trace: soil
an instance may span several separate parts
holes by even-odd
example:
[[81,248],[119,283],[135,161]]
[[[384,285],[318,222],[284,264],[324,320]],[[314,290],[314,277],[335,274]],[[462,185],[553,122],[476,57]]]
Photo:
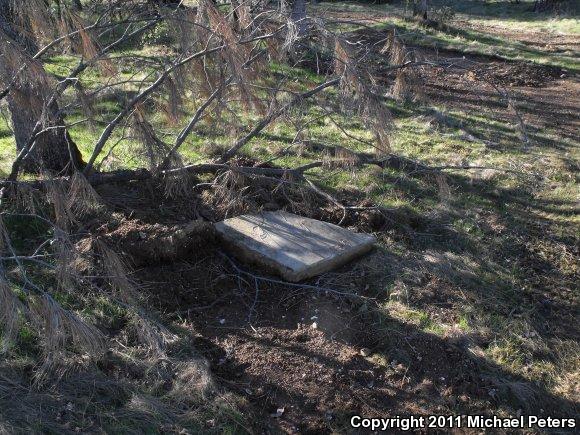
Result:
[[[353,414],[376,415],[448,413],[469,403],[469,409],[483,411],[494,405],[488,393],[494,384],[474,374],[479,362],[465,353],[461,346],[376,317],[365,309],[363,302],[320,292],[261,283],[257,293],[255,288],[240,286],[227,263],[217,254],[194,263],[151,267],[138,273],[138,278],[149,284],[154,280],[160,284],[150,292],[151,303],[156,303],[161,311],[169,312],[180,306],[179,316],[187,315],[194,324],[199,337],[193,345],[209,362],[213,374],[229,389],[245,397],[263,419],[259,424],[267,431],[294,433],[326,433],[348,427],[348,420]],[[373,278],[367,269],[352,277],[352,267],[347,266],[339,272],[356,281],[357,288]],[[362,260],[363,264],[374,261],[373,255]],[[397,334],[386,333],[379,325],[387,330],[392,328]],[[369,349],[369,355],[362,356],[361,349]]]
[[[396,258],[379,250],[333,273],[306,283],[320,290],[282,284],[235,269],[241,267],[225,256],[214,237],[210,223],[228,216],[202,188],[194,198],[165,197],[162,187],[153,182],[99,187],[99,193],[115,212],[115,222],[93,222],[102,238],[128,257],[137,268],[132,276],[151,305],[170,320],[188,320],[195,330],[194,348],[209,362],[210,370],[222,389],[245,397],[255,418],[255,433],[348,433],[348,419],[354,414],[376,417],[416,414],[490,414],[504,406],[500,397],[518,396],[518,386],[527,381],[491,364],[481,356],[481,350],[490,345],[489,337],[464,334],[459,328],[444,339],[370,308],[400,272]],[[475,112],[492,111],[501,119],[514,120],[514,114],[498,102],[497,91],[481,80],[503,87],[528,103],[523,116],[536,126],[559,124],[563,136],[573,138],[579,130],[580,82],[562,70],[527,63],[509,62],[487,57],[466,56],[463,62],[480,66],[468,73],[460,62],[453,68],[430,68],[422,74],[426,96],[435,104]],[[230,193],[251,186],[237,202],[235,214],[267,208],[282,209],[365,231],[377,232],[380,238],[404,239],[415,232],[444,234],[444,225],[430,222],[427,218],[403,211],[393,216],[371,209],[349,213],[345,220],[341,210],[313,197],[303,198],[300,192],[276,190],[237,179],[224,181],[224,189]],[[435,318],[445,319],[447,323],[457,322],[453,308],[462,302],[460,291],[439,275],[423,273],[417,286],[421,288],[412,302]],[[546,313],[554,335],[561,339],[571,327],[570,302],[552,298]],[[572,404],[539,388],[535,393],[544,403],[542,412],[553,417],[566,412]],[[340,192],[338,199],[348,205],[372,207],[359,192]],[[438,52],[438,60],[458,58],[455,52]],[[538,268],[539,262],[522,254],[522,260]],[[385,35],[375,31],[365,34],[369,38],[383,39]],[[238,165],[251,166],[257,162],[247,159],[237,161]],[[366,16],[363,21],[374,23],[378,16]],[[420,53],[428,58],[434,54],[425,50]],[[537,295],[540,304],[546,296]],[[323,289],[340,289],[340,293]],[[196,184],[204,180],[189,180]]]
[[[418,96],[433,105],[459,110],[477,115],[484,113],[488,117],[515,125],[518,124],[518,115],[522,117],[523,122],[535,129],[558,126],[562,137],[571,140],[577,139],[577,133],[580,128],[580,116],[577,109],[580,105],[580,80],[577,75],[556,67],[542,65],[529,62],[517,62],[497,59],[492,57],[469,55],[453,51],[440,50],[436,53],[420,47],[408,47],[416,52],[420,58],[442,63],[448,62],[450,66],[442,67],[429,67],[421,70]],[[366,36],[372,40],[379,40],[385,37],[385,33],[375,32],[367,32]],[[557,146],[556,142],[546,139],[544,145],[550,147]],[[458,127],[461,123],[451,123],[445,127]],[[508,107],[507,99],[514,103],[514,107]],[[493,146],[493,139],[487,146]]]
[[544,66],[536,64],[520,62],[516,63],[505,62],[501,63],[488,64],[482,67],[476,74],[477,78],[481,80],[488,80],[497,85],[514,87],[514,86],[538,88],[543,86],[555,80],[566,77],[566,73],[561,69],[556,67]]
[[142,266],[152,263],[173,261],[180,258],[186,258],[194,252],[201,252],[205,247],[215,245],[215,238],[214,227],[208,222],[200,220],[192,221],[187,224],[167,225],[142,223],[136,220],[123,220],[117,225],[113,225],[114,229],[109,229],[101,238],[117,252],[122,252],[129,256],[133,266]]
[[[376,252],[327,276],[305,283],[322,288],[342,289],[344,294],[287,285],[262,279],[261,270],[241,275],[245,268],[227,257],[202,223],[194,221],[195,234],[188,238],[193,241],[164,257],[160,248],[171,234],[189,228],[185,223],[152,224],[130,218],[128,213],[118,224],[102,229],[103,237],[115,242],[140,266],[132,276],[151,305],[170,320],[187,319],[196,332],[192,346],[208,361],[211,372],[222,388],[246,398],[251,414],[257,416],[254,430],[269,433],[327,433],[348,431],[349,418],[354,414],[370,416],[445,414],[498,412],[504,397],[518,394],[517,386],[524,381],[494,366],[482,357],[481,350],[490,344],[489,337],[464,334],[459,329],[443,339],[369,308],[375,302],[372,298],[386,287],[384,268],[391,267],[396,275],[395,259],[382,252]],[[460,322],[454,318],[461,291],[440,277],[427,274],[422,277],[422,291],[416,294],[413,305],[424,308],[432,318]],[[570,405],[540,390],[546,402],[544,410],[556,416]],[[156,207],[154,196],[132,205],[132,215],[147,216],[147,209]],[[567,323],[566,313],[553,306],[554,325]],[[321,214],[330,220],[340,219],[341,212],[330,208]],[[372,226],[373,218],[366,219],[361,214],[358,227]],[[199,196],[198,211],[208,206],[207,197]],[[357,195],[346,193],[342,200],[358,201]],[[393,228],[383,222],[379,237]],[[308,216],[320,216],[320,209]]]
[[[459,329],[444,339],[370,310],[366,296],[372,297],[382,277],[373,274],[373,264],[392,264],[393,260],[378,251],[337,271],[333,278],[324,277],[310,284],[324,287],[326,278],[348,290],[357,292],[356,298],[253,279],[239,274],[216,246],[214,251],[175,263],[141,268],[134,276],[147,290],[149,302],[171,318],[186,319],[194,325],[196,336],[193,346],[209,363],[211,372],[224,388],[246,398],[258,420],[255,430],[270,433],[326,433],[347,431],[349,418],[354,414],[372,416],[422,414],[487,413],[500,408],[499,391],[505,399],[518,386],[518,379],[489,364],[481,355],[481,350],[490,344],[489,337],[464,335]],[[425,282],[424,290],[413,303],[427,308],[431,315],[450,321],[459,291],[435,276]],[[554,397],[545,406],[546,412],[557,415],[567,408]]]
[[[185,227],[183,221],[200,218],[214,222],[225,217],[225,213],[215,208],[210,196],[201,193],[195,200],[165,202],[155,186],[140,192],[134,185],[126,197],[133,201],[129,206],[116,198],[118,212],[123,216],[119,225],[104,231],[106,237],[117,242],[141,266],[133,276],[146,290],[149,301],[170,318],[186,318],[194,325],[197,336],[193,346],[209,361],[211,371],[222,387],[245,397],[257,418],[255,430],[270,433],[328,433],[345,431],[351,415],[379,416],[421,414],[491,413],[500,407],[500,397],[518,396],[518,384],[525,381],[492,365],[481,356],[481,350],[490,344],[488,337],[467,335],[458,330],[444,340],[369,309],[373,292],[381,284],[366,265],[378,262],[384,267],[394,261],[377,251],[354,265],[348,265],[338,272],[341,286],[357,293],[355,298],[264,281],[246,274],[242,278],[214,241],[208,227],[199,227],[194,242],[166,255],[157,248],[172,233]],[[564,136],[574,137],[580,126],[575,108],[579,107],[580,86],[576,78],[561,70],[528,63],[510,62],[484,57],[467,56],[463,61],[480,66],[467,72],[459,62],[455,68],[426,70],[423,76],[426,95],[433,103],[475,112],[483,110],[493,111],[501,119],[514,119],[514,113],[499,103],[496,91],[486,81],[526,100],[525,117],[536,126],[560,124]],[[336,223],[342,219],[342,211],[321,202],[306,203],[287,194],[275,194],[266,186],[252,186],[236,213],[265,208],[280,208]],[[454,321],[454,306],[461,303],[458,290],[439,276],[426,274],[413,304],[424,309],[431,317]],[[350,214],[343,224],[359,230],[404,237],[402,228],[426,231],[426,220],[413,215],[389,217],[371,210]],[[554,334],[564,332],[570,320],[564,301],[547,307]],[[571,405],[539,388],[537,392],[545,400],[544,411],[554,417]],[[355,192],[343,192],[339,199],[349,205],[372,206]],[[438,59],[457,58],[457,52],[438,52]],[[182,261],[156,264],[149,259],[157,257]],[[257,163],[246,158],[240,165],[250,166]],[[385,35],[369,34],[374,39]]]

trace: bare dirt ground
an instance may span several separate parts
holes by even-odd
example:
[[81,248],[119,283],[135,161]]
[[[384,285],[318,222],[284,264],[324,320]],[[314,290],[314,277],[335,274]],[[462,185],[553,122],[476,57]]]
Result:
[[[277,433],[325,433],[346,431],[350,415],[382,416],[410,414],[441,414],[537,411],[532,395],[539,393],[542,397],[542,412],[548,415],[565,415],[578,404],[550,394],[537,384],[533,394],[526,380],[491,364],[482,357],[481,350],[490,344],[485,334],[470,336],[458,332],[443,339],[368,309],[366,297],[373,297],[373,290],[385,279],[384,268],[396,276],[401,258],[378,251],[354,265],[345,267],[338,275],[322,279],[335,284],[338,276],[340,285],[355,290],[357,298],[259,281],[248,275],[242,277],[220,253],[219,248],[203,255],[192,253],[180,263],[143,266],[134,276],[146,289],[151,302],[170,318],[183,318],[194,326],[193,346],[209,361],[211,371],[223,388],[246,398],[249,407],[257,418],[256,430]],[[490,113],[494,119],[515,122],[516,113],[502,103],[494,86],[499,86],[515,99],[526,123],[536,129],[558,125],[562,136],[573,140],[579,132],[580,84],[576,76],[552,67],[467,55],[452,68],[431,68],[423,77],[427,98],[435,104],[474,113]],[[529,263],[547,292],[527,295],[541,304],[550,296],[545,314],[551,335],[558,338],[577,337],[578,328],[574,326],[575,297],[550,290],[549,274],[538,261],[522,252],[516,260]],[[453,322],[454,308],[466,296],[441,274],[427,273],[421,277],[420,290],[413,303],[434,317]],[[488,224],[498,231],[512,231],[496,216],[490,215]],[[212,214],[201,198],[189,217]],[[540,47],[540,35],[510,35]],[[377,229],[385,241],[395,228],[385,221]],[[457,52],[437,52],[437,60],[457,59]],[[572,37],[566,40],[548,41],[548,45],[574,45],[578,42]],[[139,216],[139,208],[132,204],[132,218],[148,219],[147,212]],[[530,219],[535,232],[542,231],[541,221]],[[497,138],[486,138],[490,147],[502,138],[500,131]],[[436,58],[431,51],[418,48],[426,58]],[[513,408],[506,404],[506,397],[514,397]],[[378,349],[389,357],[377,357],[373,352]],[[546,147],[557,147],[556,143],[546,139]],[[384,271],[378,275],[373,272],[378,266]],[[207,428],[212,429],[213,420],[207,420]],[[379,32],[368,37],[385,37]]]
[[[423,268],[417,279],[413,305],[448,323],[459,322],[454,308],[468,300],[476,303],[476,295],[457,287],[447,276],[448,269],[430,268],[429,250],[415,246],[422,233],[445,239],[449,234],[444,224],[403,214],[398,217],[403,224],[360,214],[348,223],[354,227],[375,232],[386,247],[394,240],[406,242],[411,253],[400,255],[381,248],[356,263],[309,283],[320,290],[289,286],[241,273],[209,238],[204,243],[184,246],[176,253],[168,253],[166,263],[148,263],[145,258],[159,256],[140,245],[141,233],[165,237],[166,229],[197,218],[220,220],[223,216],[202,195],[194,202],[163,201],[155,185],[146,190],[127,188],[123,194],[109,194],[104,186],[99,192],[119,213],[118,223],[102,229],[104,236],[118,242],[132,257],[137,268],[132,276],[151,305],[157,308],[166,320],[186,324],[193,348],[209,362],[209,370],[221,389],[245,398],[245,410],[254,417],[254,426],[246,430],[257,433],[349,433],[348,418],[354,414],[376,417],[415,414],[499,414],[539,412],[550,416],[567,415],[578,410],[577,404],[488,361],[481,352],[492,342],[484,330],[473,335],[451,330],[444,339],[386,313],[370,309],[381,289],[394,283],[406,266]],[[563,137],[574,141],[580,130],[580,82],[576,76],[552,67],[463,54],[454,67],[426,69],[423,78],[426,97],[435,105],[477,114],[486,113],[492,118],[516,124],[519,112],[531,130],[558,126]],[[514,245],[493,254],[516,261],[537,282],[533,290],[521,296],[543,308],[546,327],[541,333],[558,340],[578,338],[577,294],[570,291],[575,285],[561,276],[556,287],[553,267],[526,249],[524,237],[551,235],[549,223],[541,215],[552,207],[560,209],[570,205],[542,204],[537,209],[521,207],[522,219],[510,224],[494,213],[481,217],[490,231],[514,233]],[[513,34],[503,29],[508,36],[544,49],[570,49],[578,46],[577,37],[546,39],[540,34]],[[423,57],[441,60],[458,58],[458,52],[434,52],[417,47]],[[336,222],[341,218],[338,211],[318,209],[308,215]],[[494,85],[508,92],[516,102],[518,113],[503,103]],[[496,136],[485,137],[486,147],[502,147],[502,130],[495,131]],[[118,378],[142,379],[144,373],[127,371],[117,374]],[[566,239],[561,242],[578,258],[578,247]],[[273,203],[267,195],[256,199],[258,207]],[[562,147],[561,143],[545,137],[545,147]],[[206,430],[214,430],[214,420],[208,417],[204,424]],[[370,23],[384,15],[360,16]],[[369,33],[366,37],[382,39],[386,33]],[[467,127],[462,127],[477,140],[485,140]],[[282,198],[274,198],[279,208],[287,206]],[[170,390],[173,381],[170,375],[163,390]],[[109,366],[105,360],[100,366],[106,373]],[[530,234],[518,233],[521,224]],[[66,420],[66,411],[61,408],[60,418]],[[485,32],[499,31],[486,25]],[[88,422],[86,431],[96,429]],[[486,198],[500,202],[499,196]]]

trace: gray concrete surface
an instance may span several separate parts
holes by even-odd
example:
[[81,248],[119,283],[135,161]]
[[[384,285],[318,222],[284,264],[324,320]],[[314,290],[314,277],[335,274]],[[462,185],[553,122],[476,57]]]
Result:
[[373,235],[357,233],[329,223],[307,218],[281,211],[276,211],[250,215],[245,215],[225,220],[216,224],[217,233],[222,239],[228,251],[243,261],[263,266],[270,271],[275,271],[288,281],[295,282],[327,272],[370,250],[376,241]]

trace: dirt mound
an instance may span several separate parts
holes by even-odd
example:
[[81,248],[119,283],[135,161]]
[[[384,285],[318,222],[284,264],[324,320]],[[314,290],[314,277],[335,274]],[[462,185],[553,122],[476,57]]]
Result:
[[215,239],[214,228],[211,223],[202,221],[193,221],[186,224],[176,225],[148,224],[135,220],[123,220],[117,227],[105,233],[102,238],[108,245],[113,247],[116,251],[128,254],[135,265],[141,265],[162,262],[191,257],[192,252],[206,252],[215,246]]

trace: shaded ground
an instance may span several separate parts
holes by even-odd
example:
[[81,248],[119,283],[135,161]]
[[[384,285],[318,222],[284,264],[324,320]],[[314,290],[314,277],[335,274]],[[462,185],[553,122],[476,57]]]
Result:
[[[483,358],[481,348],[489,345],[485,338],[466,335],[458,329],[444,340],[382,313],[375,312],[358,299],[352,300],[326,293],[287,288],[260,283],[257,291],[243,285],[237,288],[236,275],[223,276],[228,266],[223,264],[222,274],[200,277],[200,271],[208,269],[206,261],[201,265],[187,264],[149,270],[147,276],[163,281],[168,279],[160,296],[162,309],[172,312],[173,307],[191,307],[186,314],[200,336],[193,344],[210,362],[212,372],[229,389],[245,397],[263,420],[259,423],[264,429],[294,433],[327,433],[333,430],[348,431],[348,422],[351,415],[401,415],[414,414],[503,413],[507,402],[533,413],[536,401],[541,401],[545,415],[566,415],[574,409],[575,403],[552,396],[542,388],[491,364]],[[347,268],[334,278],[349,287],[369,290],[378,283],[372,271],[379,264],[397,265],[397,259],[384,254],[376,253],[359,263],[355,269]],[[457,297],[448,284],[433,275],[419,304],[429,305],[435,315],[448,317]],[[207,282],[216,283],[221,302],[202,299],[192,282],[204,283],[203,294],[207,295]],[[181,276],[179,284],[175,284],[175,276]]]
[[[522,178],[498,175],[494,171],[454,172],[446,176],[447,196],[440,184],[422,175],[384,170],[374,174],[373,185],[336,192],[340,199],[352,205],[374,192],[407,199],[410,206],[392,208],[392,214],[379,218],[361,213],[349,216],[346,225],[378,234],[380,246],[373,254],[336,272],[306,283],[318,289],[280,285],[239,270],[214,243],[187,245],[174,259],[161,264],[140,259],[132,279],[140,285],[142,295],[181,338],[168,352],[173,363],[157,362],[153,367],[125,354],[124,319],[104,324],[122,345],[98,364],[102,378],[60,384],[49,397],[41,397],[53,418],[35,414],[33,392],[21,404],[39,428],[68,432],[108,430],[178,432],[183,428],[167,407],[203,409],[196,431],[275,433],[349,433],[348,418],[354,414],[383,417],[404,414],[469,414],[572,416],[578,413],[578,281],[578,132],[580,128],[580,84],[576,75],[557,66],[547,66],[408,45],[430,60],[454,60],[452,67],[425,69],[422,74],[426,104],[397,105],[395,115],[410,130],[420,124],[423,142],[412,139],[396,144],[410,154],[456,163],[480,161],[523,172]],[[121,193],[101,188],[99,193],[118,214],[118,221],[102,231],[129,251],[123,243],[139,244],[140,232],[163,236],[168,228],[194,219],[219,220],[224,216],[201,192],[195,201],[164,200],[157,185],[141,189],[126,185]],[[203,361],[225,403],[233,403],[246,417],[181,399],[199,394],[200,379],[184,384],[180,365]],[[464,26],[522,42],[542,51],[577,50],[578,36],[544,36],[531,32],[526,34],[477,22]],[[252,192],[253,205],[284,208],[337,223],[342,213],[317,202],[303,209],[263,188]],[[0,417],[11,416],[10,396],[17,390],[8,377],[0,377]],[[370,23],[385,16],[374,11],[356,16]],[[365,38],[381,40],[387,33],[377,29],[365,32]],[[98,385],[97,397],[81,388],[74,396],[74,386]],[[451,138],[436,150],[435,134]],[[148,395],[141,394],[135,385],[145,385]],[[529,143],[524,143],[520,118]],[[348,10],[337,16],[354,17]],[[79,402],[67,402],[72,394]],[[32,372],[30,362],[21,364]]]

